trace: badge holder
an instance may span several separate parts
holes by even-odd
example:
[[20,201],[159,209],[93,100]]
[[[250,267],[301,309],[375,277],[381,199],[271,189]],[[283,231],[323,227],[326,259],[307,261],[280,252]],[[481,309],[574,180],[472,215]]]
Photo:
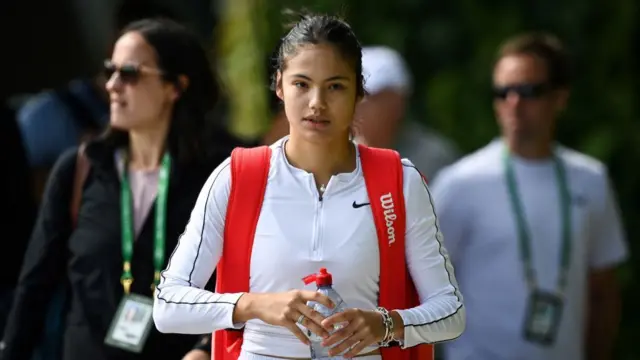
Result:
[[563,299],[554,293],[544,291],[536,290],[529,297],[524,325],[524,335],[525,339],[531,342],[546,346],[550,346],[554,344],[557,337],[563,309]]
[[152,316],[153,300],[146,297],[134,294],[131,294],[124,297],[120,303],[106,336],[105,340],[105,344],[135,353],[141,352],[148,337],[153,323]]

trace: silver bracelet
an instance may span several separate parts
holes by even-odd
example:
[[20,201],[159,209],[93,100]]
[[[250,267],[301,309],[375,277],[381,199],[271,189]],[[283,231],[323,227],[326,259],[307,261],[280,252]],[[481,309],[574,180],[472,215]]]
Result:
[[390,314],[388,310],[382,307],[376,308],[376,312],[381,313],[383,322],[385,329],[385,334],[383,340],[378,344],[382,347],[388,347],[390,343],[395,340],[394,331],[394,324],[393,319]]

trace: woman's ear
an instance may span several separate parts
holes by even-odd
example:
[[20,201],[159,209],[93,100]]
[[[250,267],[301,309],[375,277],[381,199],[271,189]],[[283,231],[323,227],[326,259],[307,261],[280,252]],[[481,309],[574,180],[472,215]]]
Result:
[[284,97],[282,85],[282,74],[280,70],[278,70],[276,74],[276,87],[275,92],[278,98],[282,101],[284,101]]
[[175,86],[174,97],[174,101],[178,99],[181,95],[181,94],[185,92],[189,85],[190,84],[189,79],[186,75],[179,75]]

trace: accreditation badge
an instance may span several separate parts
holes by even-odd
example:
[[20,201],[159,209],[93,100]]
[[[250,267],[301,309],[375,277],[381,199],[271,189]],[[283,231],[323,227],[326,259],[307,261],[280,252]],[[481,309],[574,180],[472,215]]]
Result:
[[563,300],[557,294],[538,290],[535,290],[529,297],[524,325],[524,336],[526,340],[535,343],[546,346],[552,346],[556,339],[562,315],[563,307]]
[[152,311],[154,301],[150,298],[134,294],[130,294],[123,297],[121,301],[105,338],[105,344],[135,353],[140,353],[143,349],[153,324]]

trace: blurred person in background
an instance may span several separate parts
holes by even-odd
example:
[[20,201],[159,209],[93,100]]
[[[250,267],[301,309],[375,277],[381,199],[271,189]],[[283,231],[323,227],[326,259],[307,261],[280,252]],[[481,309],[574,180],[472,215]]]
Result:
[[[211,145],[207,130],[210,114],[218,99],[218,88],[206,53],[196,37],[180,25],[168,20],[141,20],[126,27],[117,41],[111,58],[105,62],[104,72],[110,97],[110,124],[106,134],[88,142],[83,153],[90,166],[83,188],[81,204],[75,225],[69,213],[78,155],[76,148],[68,149],[56,163],[48,180],[39,216],[28,248],[4,338],[5,349],[0,357],[13,360],[29,359],[43,327],[48,300],[60,282],[68,282],[70,300],[65,309],[63,359],[179,359],[192,348],[198,337],[192,336],[159,334],[151,324],[151,297],[160,274],[186,225],[199,192],[211,172],[230,152]],[[119,314],[131,315],[137,326],[125,321]],[[134,313],[123,311],[125,307],[139,310]]]
[[[69,83],[54,89],[41,92],[27,101],[18,111],[18,121],[27,150],[33,181],[35,199],[39,203],[49,174],[56,160],[67,150],[98,135],[105,129],[109,121],[109,95],[105,86],[107,80],[101,70],[94,77],[73,79]],[[65,299],[63,285],[50,301],[44,333],[32,360],[52,360],[59,359],[62,346],[63,310]],[[139,19],[162,16],[175,19],[174,14],[169,10],[149,0],[126,0],[117,5],[113,19],[113,32],[110,36],[110,47],[116,41],[119,31],[132,22]],[[109,55],[112,49],[106,49],[105,55]]]
[[494,110],[503,136],[443,170],[432,183],[435,202],[447,248],[450,252],[468,308],[467,330],[459,339],[446,345],[446,359],[451,360],[475,359],[482,360],[554,360],[612,360],[620,313],[620,294],[615,270],[627,257],[627,246],[618,208],[605,165],[593,158],[558,144],[555,138],[556,120],[568,102],[571,70],[567,53],[558,39],[552,35],[529,33],[510,38],[501,46],[493,71]]
[[92,78],[83,78],[73,79],[70,83],[55,89],[44,91],[29,98],[18,111],[18,121],[27,152],[29,164],[33,172],[34,180],[32,194],[39,203],[47,178],[52,167],[58,158],[64,151],[97,134],[103,130],[108,123],[108,96],[104,88],[105,80],[100,74]]
[[[99,71],[95,76],[87,78],[77,78],[57,88],[41,92],[28,99],[18,111],[18,121],[27,151],[29,163],[33,170],[34,182],[34,192],[37,200],[39,201],[50,170],[61,154],[68,149],[101,133],[109,123],[109,96],[105,89],[106,80]],[[134,20],[156,16],[165,16],[173,18],[169,11],[148,0],[125,0],[116,10],[114,21],[114,32],[110,44],[114,43],[119,31]]]
[[433,178],[441,168],[454,162],[458,157],[458,150],[452,142],[436,132],[407,117],[407,110],[409,99],[412,93],[412,80],[410,72],[403,58],[396,50],[382,46],[363,47],[363,71],[367,93],[365,97],[358,105],[354,121],[354,125],[357,141],[370,146],[395,149],[403,156],[411,159],[427,178]]
[[68,148],[78,145],[82,139],[95,134],[104,128],[108,122],[108,98],[104,88],[104,79],[100,76],[88,79],[74,79],[69,84],[53,90],[44,91],[32,97],[19,109],[18,116],[21,131],[27,146],[29,163],[35,169],[41,170],[40,183],[46,182],[46,175],[57,159]]

